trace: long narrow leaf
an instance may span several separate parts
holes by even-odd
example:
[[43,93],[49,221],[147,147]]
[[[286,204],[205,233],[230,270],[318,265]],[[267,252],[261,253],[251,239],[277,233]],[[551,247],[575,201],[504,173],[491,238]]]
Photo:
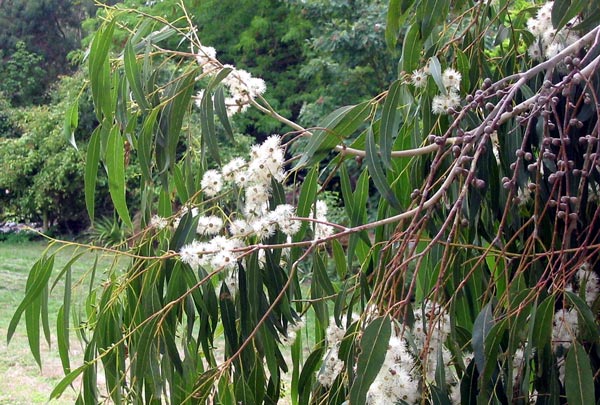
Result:
[[387,316],[377,318],[370,323],[365,329],[360,344],[361,351],[357,363],[356,378],[351,387],[350,392],[350,403],[355,404],[362,404],[366,403],[366,396],[368,390],[378,373],[383,363],[388,348],[391,331],[391,324],[390,320]]
[[367,137],[366,162],[372,179],[376,187],[386,201],[394,208],[400,211],[401,207],[399,202],[388,183],[384,172],[380,162],[379,155],[375,142],[372,128],[370,126],[367,131]]
[[568,404],[578,404],[595,403],[594,380],[592,369],[591,369],[589,356],[581,345],[575,341],[572,345],[567,354],[565,368],[565,390]]
[[88,145],[84,181],[84,189],[86,206],[90,220],[93,224],[95,209],[95,195],[98,167],[100,159],[100,141],[101,127],[97,127],[93,132]]
[[38,299],[43,290],[47,285],[50,278],[54,263],[54,254],[48,258],[44,257],[40,258],[33,266],[30,272],[26,285],[26,294],[22,301],[17,308],[9,324],[7,335],[7,342],[9,343],[14,333],[22,315],[29,306],[34,304],[35,300]]
[[65,278],[65,288],[63,304],[60,308],[57,318],[57,344],[62,365],[65,374],[69,374],[71,370],[69,352],[70,343],[69,338],[69,317],[71,305],[71,270],[69,265]]
[[389,90],[383,107],[380,129],[380,137],[379,142],[381,157],[382,161],[387,168],[391,168],[391,155],[393,143],[393,138],[397,135],[400,124],[400,113],[398,109],[398,105],[400,101],[400,91],[402,84],[399,80],[393,83]]
[[109,185],[109,192],[116,211],[121,219],[129,228],[133,227],[129,214],[126,201],[125,178],[124,147],[122,138],[118,127],[114,126],[110,131],[107,143],[106,155],[105,159]]
[[143,90],[141,71],[138,65],[134,49],[131,41],[128,41],[125,47],[124,54],[124,68],[126,76],[134,98],[140,107],[145,110],[149,108],[149,106]]

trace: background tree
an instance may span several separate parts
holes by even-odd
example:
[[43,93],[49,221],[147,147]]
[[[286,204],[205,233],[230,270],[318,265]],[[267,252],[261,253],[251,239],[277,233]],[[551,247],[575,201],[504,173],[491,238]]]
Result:
[[[2,91],[17,105],[41,102],[46,89],[59,75],[74,71],[67,59],[69,52],[78,48],[81,40],[81,22],[87,15],[93,2],[89,0],[5,0],[0,3],[0,47],[3,51],[1,73],[10,80],[7,84],[3,79]],[[31,76],[21,75],[14,71],[12,65],[25,61],[25,67],[35,65],[44,72],[43,76],[39,71],[30,71]]]

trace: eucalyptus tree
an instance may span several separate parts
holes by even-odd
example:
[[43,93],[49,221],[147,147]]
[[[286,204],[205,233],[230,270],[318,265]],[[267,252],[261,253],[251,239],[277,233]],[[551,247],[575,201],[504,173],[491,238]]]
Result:
[[[598,4],[558,1],[553,3],[391,0],[383,38],[391,49],[403,43],[397,78],[368,101],[340,108],[307,128],[280,115],[265,99],[270,84],[237,66],[220,62],[218,44],[204,43],[191,22],[186,29],[163,20],[157,32],[131,26],[131,35],[120,54],[108,50],[122,11],[108,8],[105,22],[91,44],[89,59],[90,83],[99,125],[89,144],[85,176],[86,207],[93,219],[95,182],[100,168],[108,173],[109,189],[117,214],[132,227],[131,211],[140,211],[140,231],[127,247],[107,250],[116,255],[114,266],[103,274],[100,287],[86,289],[86,306],[77,312],[67,291],[57,324],[57,341],[66,376],[50,395],[56,398],[81,375],[80,402],[95,403],[105,394],[118,403],[275,403],[285,394],[295,403],[596,403],[600,336],[596,315],[600,290],[598,268],[598,100],[600,40]],[[54,272],[51,250],[32,267],[25,296],[9,327],[9,341],[23,313],[34,357],[39,361],[40,322],[48,339],[47,301],[49,280],[65,278],[68,292],[73,284],[69,266]],[[270,136],[243,155],[227,161],[221,158],[217,132],[235,143],[229,116],[251,107],[289,127],[288,133]],[[129,206],[125,200],[124,163],[132,152],[138,155],[143,182],[141,206]],[[322,193],[339,184],[346,218],[333,221]],[[83,365],[72,367],[69,351],[70,315],[84,347]],[[159,41],[174,34],[190,46],[188,51],[170,50]],[[197,115],[202,125],[199,133],[182,125],[186,116]],[[379,199],[375,212],[367,212],[366,201],[375,191]],[[169,58],[179,64],[166,75],[159,72]],[[303,152],[292,156],[292,144],[307,139]],[[359,176],[351,180],[347,166],[360,164]],[[98,373],[105,373],[106,391],[98,389]]]

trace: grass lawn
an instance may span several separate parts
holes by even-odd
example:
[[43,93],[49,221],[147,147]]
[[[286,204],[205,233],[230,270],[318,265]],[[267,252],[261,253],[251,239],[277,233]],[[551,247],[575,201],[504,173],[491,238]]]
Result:
[[[42,370],[38,366],[30,352],[23,317],[8,347],[6,337],[9,324],[15,310],[23,298],[29,269],[42,254],[47,246],[45,241],[16,243],[0,242],[0,324],[0,405],[14,405],[40,403],[47,403],[51,390],[64,376],[55,341],[49,348],[43,337],[41,346]],[[51,294],[49,299],[50,323],[53,339],[56,337],[55,326],[57,312],[63,300],[63,287],[60,283]],[[73,265],[73,284],[92,267],[94,259],[93,254],[86,254]],[[62,250],[56,255],[52,281],[75,252],[75,248],[69,247]],[[73,404],[76,398],[72,390],[66,390],[61,399],[50,404]],[[82,352],[74,333],[71,334],[71,351],[75,358]],[[99,272],[110,263],[106,260],[101,262],[97,271]]]

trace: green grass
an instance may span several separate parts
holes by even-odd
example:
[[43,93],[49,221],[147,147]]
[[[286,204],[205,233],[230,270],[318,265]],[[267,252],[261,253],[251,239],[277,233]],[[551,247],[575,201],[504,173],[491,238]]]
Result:
[[[42,343],[42,370],[38,366],[30,352],[23,318],[7,348],[6,338],[8,327],[15,310],[23,298],[28,274],[31,267],[47,248],[46,241],[17,243],[0,242],[0,305],[0,405],[13,405],[39,403],[46,403],[53,388],[64,376],[55,341],[55,329],[56,315],[62,303],[64,290],[64,285],[60,282],[51,294],[49,301],[50,322],[53,339],[51,347],[43,339]],[[74,284],[93,267],[94,255],[87,253],[72,266]],[[56,254],[54,271],[51,281],[53,282],[58,273],[71,258],[76,251],[74,247],[66,247]],[[52,404],[73,404],[76,397],[72,390],[67,390],[59,400],[50,402]],[[74,332],[71,332],[71,351],[73,359],[82,353]],[[101,260],[98,272],[110,264],[110,259]]]

